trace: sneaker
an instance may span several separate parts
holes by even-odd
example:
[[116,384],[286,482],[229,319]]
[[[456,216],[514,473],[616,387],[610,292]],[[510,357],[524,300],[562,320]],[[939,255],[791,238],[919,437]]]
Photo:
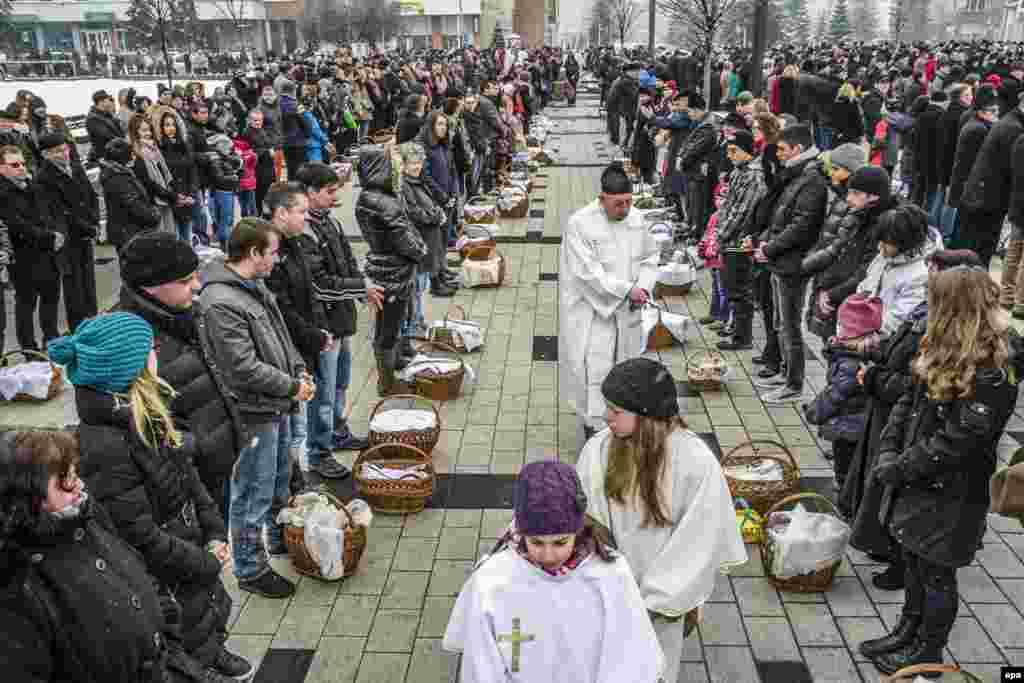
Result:
[[266,572],[253,579],[239,581],[238,586],[242,590],[272,599],[281,599],[291,597],[295,592],[295,585],[277,573],[272,569],[268,568]]
[[766,365],[767,361],[763,355],[759,355],[751,357],[751,362],[755,365]]
[[348,431],[344,434],[335,432],[333,445],[335,450],[346,450],[361,451],[369,448],[369,442],[367,438],[357,436]]
[[253,667],[251,663],[244,658],[233,653],[229,650],[222,646],[213,663],[211,668],[223,675],[232,678],[240,680],[248,679],[253,672]]
[[774,366],[765,366],[756,373],[757,377],[761,379],[767,379],[775,376],[779,374],[779,369]]
[[333,458],[325,455],[316,465],[310,465],[310,470],[322,477],[329,479],[342,479],[351,475],[350,469]]
[[771,404],[781,404],[798,402],[802,398],[803,393],[802,389],[796,389],[784,385],[773,391],[767,394],[763,398],[763,402]]
[[775,389],[785,384],[786,378],[780,374],[774,374],[754,381],[754,386],[763,389]]

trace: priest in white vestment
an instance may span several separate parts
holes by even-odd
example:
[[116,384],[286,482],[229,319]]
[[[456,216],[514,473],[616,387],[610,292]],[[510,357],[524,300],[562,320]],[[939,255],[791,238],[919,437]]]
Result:
[[658,269],[660,249],[639,212],[632,207],[632,184],[620,165],[612,165],[601,176],[601,192],[598,198],[572,215],[565,230],[560,251],[559,291],[559,348],[560,390],[583,421],[587,436],[604,427],[604,406],[600,390],[601,382],[616,362],[642,355],[647,341],[643,334],[640,309],[651,297]]
[[[676,383],[670,372],[661,363],[645,358],[636,358],[614,366],[602,387],[608,406],[608,427],[586,443],[576,467],[589,501],[588,515],[608,530],[615,545],[630,563],[666,658],[665,680],[676,680],[683,647],[684,617],[708,600],[722,571],[747,561],[747,552],[736,521],[732,498],[717,458],[701,438],[687,428],[679,416]],[[662,524],[652,523],[649,507],[642,494],[644,476],[657,485],[658,499],[664,511]],[[625,475],[623,502],[617,502],[609,491],[610,457],[619,458],[612,470]],[[660,436],[665,449],[659,453],[639,453],[641,433],[649,444]],[[657,468],[659,472],[643,471],[644,467]]]
[[453,611],[442,643],[445,650],[461,653],[460,683],[659,683],[664,664],[661,650],[633,575],[623,556],[597,545],[589,529],[584,529],[586,498],[573,466],[551,460],[526,464],[516,484],[514,525],[493,554],[481,561],[461,591]]

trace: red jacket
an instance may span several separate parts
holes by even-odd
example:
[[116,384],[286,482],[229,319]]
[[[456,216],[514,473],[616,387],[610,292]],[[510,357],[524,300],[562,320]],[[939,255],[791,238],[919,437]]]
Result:
[[243,170],[239,180],[239,191],[256,190],[256,175],[257,155],[247,140],[241,137],[237,137],[233,139],[233,146],[243,162]]

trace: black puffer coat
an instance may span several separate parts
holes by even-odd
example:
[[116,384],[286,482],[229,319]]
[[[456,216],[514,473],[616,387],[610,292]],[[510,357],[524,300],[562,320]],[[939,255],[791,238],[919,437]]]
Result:
[[993,124],[974,117],[964,125],[960,132],[955,151],[954,161],[951,173],[949,190],[947,198],[948,206],[956,208],[960,207],[965,184],[968,180],[983,144]]
[[108,516],[90,499],[83,504],[79,517],[60,521],[46,514],[35,527],[6,542],[2,551],[4,569],[0,583],[0,659],[5,680],[21,683],[106,683],[116,681],[144,683],[165,683],[164,616],[154,583],[140,555],[118,535]]
[[210,665],[224,643],[231,602],[220,580],[221,563],[205,546],[213,540],[226,541],[226,530],[217,508],[200,480],[191,460],[194,452],[191,446],[181,450],[166,448],[152,449],[145,445],[134,429],[129,406],[116,402],[112,395],[79,386],[76,390],[76,403],[81,422],[79,429],[82,458],[80,471],[91,493],[109,512],[121,536],[142,553],[151,574],[175,595],[182,608],[181,635],[183,648],[202,664]]
[[89,135],[90,150],[88,159],[90,163],[97,163],[104,157],[106,144],[113,139],[125,138],[127,133],[123,128],[120,120],[113,114],[100,111],[92,107],[89,112],[86,119],[86,128]]
[[422,271],[436,276],[444,265],[446,249],[442,227],[446,222],[446,213],[433,199],[431,194],[420,177],[403,176],[401,189],[403,202],[408,217],[419,231],[427,248],[427,254],[420,266]]
[[1019,108],[1015,108],[995,123],[984,141],[964,187],[961,205],[966,208],[994,212],[1000,212],[1008,210],[1013,190],[1013,157],[1014,144],[1024,132],[1024,112]]
[[107,232],[109,241],[118,249],[138,233],[157,228],[161,220],[161,215],[152,203],[144,186],[131,169],[121,164],[105,160],[101,162],[101,179],[107,211]]
[[1011,360],[1008,368],[978,368],[971,397],[941,402],[928,399],[925,384],[916,382],[894,407],[879,443],[879,462],[895,459],[904,475],[902,485],[888,487],[879,512],[880,520],[887,520],[889,531],[901,546],[933,563],[947,567],[960,567],[970,564],[981,545],[990,504],[989,481],[998,464],[996,448],[1015,406],[1019,391],[1018,381],[1024,371],[1023,341],[1011,332]]
[[134,313],[144,318],[153,328],[160,377],[169,383],[177,393],[170,406],[177,425],[195,436],[195,466],[204,485],[217,503],[221,503],[224,495],[223,484],[230,475],[241,450],[244,430],[235,402],[215,365],[213,351],[204,330],[205,321],[198,308],[198,300],[189,311],[171,311],[158,302],[142,293],[123,286],[116,309]]
[[374,146],[362,149],[358,164],[358,173],[362,189],[355,206],[355,216],[362,234],[370,249],[365,268],[365,276],[385,290],[387,295],[408,298],[417,268],[427,254],[427,247],[421,236],[407,216],[401,198],[396,196],[393,184],[393,168],[390,160],[382,147]]
[[[779,172],[772,187],[762,201],[765,209],[771,207],[761,235],[768,270],[781,276],[799,277],[803,258],[818,239],[825,215],[828,198],[826,181],[815,161],[817,149],[812,147]],[[762,215],[762,207],[758,206],[758,216]]]

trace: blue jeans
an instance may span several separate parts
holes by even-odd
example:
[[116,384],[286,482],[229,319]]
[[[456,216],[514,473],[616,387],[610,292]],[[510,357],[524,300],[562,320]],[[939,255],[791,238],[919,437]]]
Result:
[[242,217],[257,216],[259,215],[256,205],[256,195],[255,190],[240,190],[238,194],[240,210]]
[[728,322],[731,314],[730,305],[728,298],[728,293],[723,286],[721,272],[720,268],[711,268],[712,281],[711,304],[710,315],[723,322]]
[[283,528],[276,521],[277,513],[287,505],[291,472],[289,415],[280,415],[251,432],[249,444],[241,450],[232,475],[230,494],[229,526],[231,535],[234,571],[238,580],[249,580],[257,578],[270,570],[262,535],[265,527],[267,534],[267,542],[273,548],[283,547]]
[[203,243],[208,242],[207,233],[208,223],[205,209],[206,205],[206,193],[201,190],[194,194],[196,200],[192,208],[192,230],[193,234],[198,235]]
[[834,134],[834,129],[832,128],[818,125],[814,129],[814,135],[815,143],[820,151],[828,151],[832,149],[832,142]]
[[176,222],[179,239],[188,243],[191,244],[192,238],[192,224],[193,222],[191,217],[183,220],[177,220]]
[[223,191],[213,191],[211,194],[211,199],[213,218],[215,229],[216,239],[223,243],[227,243],[234,221],[234,193]]
[[415,288],[413,298],[413,310],[412,315],[402,322],[400,333],[403,336],[416,336],[417,325],[425,325],[423,310],[423,296],[430,285],[430,275],[426,272],[419,272],[416,277],[415,282]]
[[343,337],[340,341],[340,346],[337,365],[335,389],[334,418],[337,425],[345,424],[342,437],[348,432],[345,415],[347,396],[347,390],[351,381],[352,362],[351,343],[351,337]]
[[367,138],[370,121],[368,120],[358,121],[358,139],[359,144],[363,144],[366,142]]
[[340,351],[340,344],[335,344],[335,348],[320,352],[317,365],[314,371],[314,380],[316,384],[316,394],[308,403],[306,412],[308,423],[307,452],[307,461],[310,468],[318,465],[325,456],[329,457],[332,451],[335,413],[335,404],[337,393],[337,374]]

